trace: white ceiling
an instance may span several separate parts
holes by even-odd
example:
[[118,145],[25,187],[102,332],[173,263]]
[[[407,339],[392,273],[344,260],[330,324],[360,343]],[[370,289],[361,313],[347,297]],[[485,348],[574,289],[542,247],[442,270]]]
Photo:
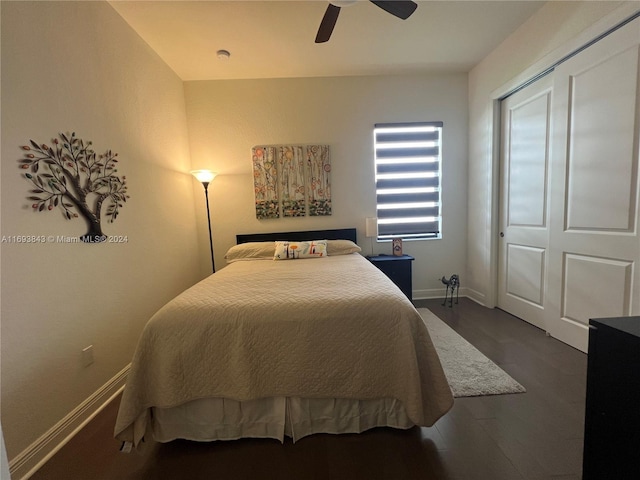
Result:
[[[325,44],[314,44],[316,32],[328,4],[326,0],[199,1],[113,0],[110,4],[183,80],[267,78],[392,74],[423,72],[467,72],[489,53],[546,2],[519,0],[488,1],[480,0],[463,1],[451,0],[445,1],[419,0],[417,9],[409,19],[402,21],[366,0],[361,0],[351,6],[342,8],[331,39]],[[221,61],[215,56],[218,49],[227,49],[231,54],[229,61]]]

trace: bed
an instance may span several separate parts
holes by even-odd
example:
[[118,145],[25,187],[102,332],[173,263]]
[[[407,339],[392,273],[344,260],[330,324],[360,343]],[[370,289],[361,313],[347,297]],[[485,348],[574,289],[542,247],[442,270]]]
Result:
[[[297,440],[315,433],[358,433],[379,426],[407,429],[415,425],[430,426],[450,409],[454,399],[423,320],[407,297],[381,272],[359,253],[355,229],[238,235],[236,245],[226,253],[228,265],[171,300],[149,320],[139,339],[120,405],[114,434],[127,448],[136,447],[147,434],[162,443],[178,439],[199,441],[232,440],[247,437]],[[294,259],[275,260],[284,251]]]

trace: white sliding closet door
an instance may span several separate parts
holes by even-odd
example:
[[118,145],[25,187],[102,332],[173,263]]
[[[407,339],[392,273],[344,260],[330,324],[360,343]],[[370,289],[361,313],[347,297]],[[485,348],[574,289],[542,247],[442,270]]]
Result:
[[554,337],[582,351],[587,351],[589,318],[640,315],[640,211],[639,204],[640,78],[640,17],[631,22],[561,64],[550,74],[502,101],[502,137],[500,193],[500,223],[498,293],[499,307],[545,330]]
[[639,94],[640,19],[636,19],[559,66],[554,72],[554,127],[551,172],[551,200],[547,329],[551,335],[583,351],[588,349],[588,322],[590,318],[635,315],[640,314],[640,250],[638,194],[638,152],[640,107]]
[[552,78],[546,77],[502,101],[501,119],[502,125],[501,162],[501,189],[498,303],[499,307],[545,330],[545,287],[546,283],[549,233],[548,228],[549,167]]

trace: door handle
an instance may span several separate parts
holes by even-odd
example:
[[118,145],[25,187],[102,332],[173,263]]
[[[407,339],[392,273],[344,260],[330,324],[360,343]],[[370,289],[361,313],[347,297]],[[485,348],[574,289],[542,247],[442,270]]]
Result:
[[501,238],[504,237],[504,232],[500,232],[500,236]]

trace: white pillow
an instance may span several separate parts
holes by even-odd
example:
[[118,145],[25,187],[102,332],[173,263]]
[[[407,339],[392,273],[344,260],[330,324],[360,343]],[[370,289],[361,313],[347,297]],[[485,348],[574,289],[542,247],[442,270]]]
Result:
[[224,256],[228,264],[236,261],[262,259],[273,259],[275,248],[275,242],[248,242],[236,245],[230,248]]
[[314,241],[295,242],[291,241],[275,241],[275,253],[273,257],[274,260],[280,260],[304,258],[319,258],[327,256],[327,240],[318,240]]
[[341,255],[355,253],[360,252],[361,248],[353,242],[349,240],[327,240],[327,254],[330,256]]

